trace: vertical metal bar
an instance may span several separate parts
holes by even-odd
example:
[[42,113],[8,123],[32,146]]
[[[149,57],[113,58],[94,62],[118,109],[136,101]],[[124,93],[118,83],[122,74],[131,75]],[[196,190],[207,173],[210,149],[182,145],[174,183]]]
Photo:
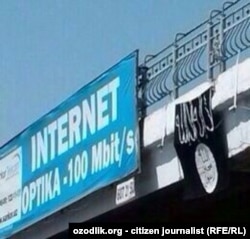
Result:
[[211,18],[208,22],[207,33],[207,37],[208,35],[207,40],[208,38],[207,47],[208,56],[207,63],[207,76],[208,80],[213,81],[213,71],[212,67],[213,61],[212,42],[212,23]]
[[173,46],[173,75],[174,95],[174,99],[177,99],[179,96],[178,78],[178,72],[176,72],[177,70],[177,55],[178,47],[175,39],[175,44]]
[[141,80],[139,61],[139,49],[138,49],[135,51],[137,56],[136,57],[136,94],[137,104],[138,114],[138,118],[140,118],[140,113],[141,115],[140,108],[140,90],[141,90],[140,88]]
[[187,35],[183,33],[177,33],[175,37],[175,40],[173,46],[173,74],[174,90],[174,97],[175,99],[179,97],[179,90],[178,77],[177,66],[178,52],[179,48],[178,47],[178,41],[182,39]]
[[224,36],[225,22],[225,16],[224,11],[221,15],[220,22],[220,52],[219,50],[220,54],[220,73],[224,72],[226,69],[226,58],[223,54],[222,48],[223,50],[223,45],[225,44],[224,40]]

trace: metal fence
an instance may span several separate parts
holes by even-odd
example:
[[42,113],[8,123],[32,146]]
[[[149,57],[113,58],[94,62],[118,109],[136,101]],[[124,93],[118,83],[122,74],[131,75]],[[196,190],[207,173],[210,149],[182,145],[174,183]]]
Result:
[[146,112],[147,108],[153,105],[167,96],[171,96],[176,98],[180,95],[180,90],[190,82],[201,80],[209,80],[213,81],[221,72],[225,71],[230,64],[230,60],[237,55],[250,47],[250,1],[237,0],[225,2],[220,10],[211,10],[209,19],[190,31],[184,34],[180,33],[176,34],[174,42],[170,45],[156,54],[146,56],[144,62],[139,68],[139,88],[140,104],[142,111]]

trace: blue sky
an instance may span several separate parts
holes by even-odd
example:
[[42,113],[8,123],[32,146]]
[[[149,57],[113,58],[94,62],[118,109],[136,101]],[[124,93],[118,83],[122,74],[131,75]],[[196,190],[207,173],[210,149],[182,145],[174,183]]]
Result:
[[88,82],[92,80],[133,50],[139,49],[141,60],[147,54],[154,54],[172,42],[177,32],[186,32],[208,18],[210,10],[221,8],[223,1],[219,0],[73,0],[45,0],[41,1],[29,0],[15,0],[5,1],[1,0],[0,5],[0,97],[0,145],[2,145],[63,101]]

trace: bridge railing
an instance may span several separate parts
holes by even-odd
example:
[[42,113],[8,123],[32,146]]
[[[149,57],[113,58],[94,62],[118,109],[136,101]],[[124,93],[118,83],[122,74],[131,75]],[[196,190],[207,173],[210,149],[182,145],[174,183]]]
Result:
[[220,73],[224,71],[233,64],[233,58],[250,47],[250,1],[238,0],[232,2],[230,1],[224,3],[221,10],[214,10],[210,12],[209,19],[199,25],[187,33],[177,33],[173,43],[156,54],[146,56],[144,62],[140,65],[139,89],[139,95],[141,99],[141,108],[145,115],[147,109],[164,98],[169,96],[176,98],[187,89],[190,82],[198,83],[207,80],[213,81]]

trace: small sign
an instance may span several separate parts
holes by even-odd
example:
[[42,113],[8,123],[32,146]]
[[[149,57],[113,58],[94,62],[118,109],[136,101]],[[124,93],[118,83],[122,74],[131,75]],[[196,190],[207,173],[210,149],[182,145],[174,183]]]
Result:
[[1,229],[14,223],[20,219],[21,215],[21,180],[20,180],[22,172],[21,163],[22,165],[22,151],[21,146],[0,160],[0,229]]
[[135,183],[134,178],[132,178],[122,183],[117,185],[116,192],[116,205],[118,205],[127,201],[134,197],[135,197]]

